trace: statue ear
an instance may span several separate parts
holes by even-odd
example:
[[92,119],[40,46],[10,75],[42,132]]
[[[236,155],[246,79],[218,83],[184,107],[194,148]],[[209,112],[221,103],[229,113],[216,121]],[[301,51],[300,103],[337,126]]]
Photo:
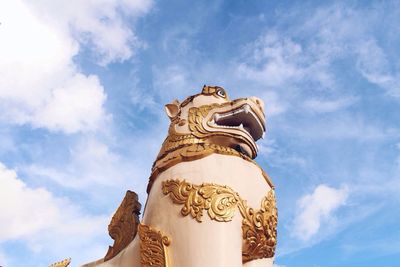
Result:
[[165,105],[165,110],[168,116],[171,120],[177,116],[179,114],[180,110],[179,101],[175,100],[174,99],[173,103]]

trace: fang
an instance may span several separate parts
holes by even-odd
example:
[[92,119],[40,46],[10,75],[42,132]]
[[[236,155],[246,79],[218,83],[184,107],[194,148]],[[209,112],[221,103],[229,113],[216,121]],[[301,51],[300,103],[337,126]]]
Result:
[[250,106],[247,104],[243,106],[244,110],[244,111],[246,114],[249,113],[250,109]]

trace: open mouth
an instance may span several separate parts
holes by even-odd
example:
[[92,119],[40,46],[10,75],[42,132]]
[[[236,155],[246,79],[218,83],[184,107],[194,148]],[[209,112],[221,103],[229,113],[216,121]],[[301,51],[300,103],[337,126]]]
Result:
[[252,109],[249,104],[245,104],[240,107],[234,110],[224,113],[215,113],[211,122],[211,123],[218,127],[232,129],[236,129],[246,133],[251,136],[254,142],[263,137],[265,129],[264,122],[262,122]]

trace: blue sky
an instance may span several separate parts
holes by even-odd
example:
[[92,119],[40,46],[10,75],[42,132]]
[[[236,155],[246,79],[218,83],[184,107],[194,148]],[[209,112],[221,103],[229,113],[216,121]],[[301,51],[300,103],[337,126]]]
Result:
[[400,63],[400,4],[396,1],[221,1],[83,1],[6,1],[0,2],[0,266],[44,266],[67,257],[72,257],[72,266],[103,257],[112,241],[107,235],[107,224],[127,189],[137,191],[143,204],[146,197],[145,190],[152,163],[166,134],[168,121],[163,112],[164,104],[199,92],[203,84],[224,86],[232,98],[255,95],[265,100],[268,125],[267,136],[260,144],[261,151],[257,160],[275,181],[279,212],[278,242],[276,267],[383,266],[399,266],[400,262]]

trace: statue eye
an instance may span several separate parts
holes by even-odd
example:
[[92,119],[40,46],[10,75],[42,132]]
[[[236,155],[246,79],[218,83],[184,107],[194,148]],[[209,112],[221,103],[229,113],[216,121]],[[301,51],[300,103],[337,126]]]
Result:
[[216,93],[217,95],[223,98],[227,97],[226,96],[226,94],[224,90],[225,89],[221,89],[221,88],[217,90]]

